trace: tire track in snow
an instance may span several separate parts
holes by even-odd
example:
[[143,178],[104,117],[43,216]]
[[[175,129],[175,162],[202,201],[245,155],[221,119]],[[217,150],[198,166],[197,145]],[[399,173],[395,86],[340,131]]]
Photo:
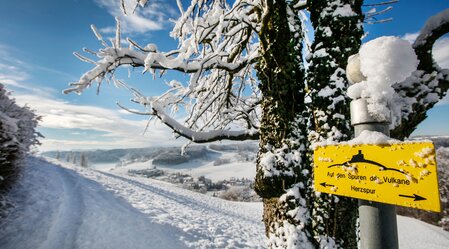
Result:
[[55,167],[53,171],[58,173],[59,182],[62,189],[62,201],[59,206],[57,211],[53,217],[51,227],[49,228],[47,238],[40,248],[44,249],[51,248],[76,248],[76,242],[79,229],[83,220],[84,212],[85,208],[84,201],[80,187],[79,182],[76,181],[75,176],[68,171],[50,164],[47,164],[51,167]]
[[214,198],[179,188],[169,184],[149,179],[125,176],[77,168],[76,171],[88,178],[97,181],[113,192],[125,199],[133,206],[149,216],[151,220],[161,224],[168,224],[182,229],[187,235],[181,238],[189,247],[196,248],[263,248],[265,244],[263,224],[261,220],[261,210],[248,206],[244,203],[236,203]]
[[213,205],[218,203],[210,202],[206,202],[200,198],[193,199],[191,195],[184,195],[160,187],[156,185],[145,184],[136,180],[131,179],[127,178],[121,176],[100,171],[95,171],[112,178],[115,178],[121,181],[123,181],[140,188],[154,193],[179,204],[184,205],[190,208],[200,210],[207,210],[213,212],[224,214],[232,218],[244,220],[255,225],[259,223],[255,221],[253,216],[246,217],[244,214],[238,213],[233,210],[227,208],[223,205]]
[[[130,179],[125,177],[103,172],[97,172],[117,181],[107,187],[117,191],[117,186],[127,193],[122,197],[129,199],[131,203],[138,203],[135,208],[139,208],[144,212],[163,223],[167,223],[178,227],[191,234],[191,238],[185,238],[187,244],[197,248],[261,248],[264,244],[264,238],[261,232],[263,228],[261,221],[254,218],[254,213],[250,214],[245,214],[236,211],[242,207],[234,203],[218,199],[212,201],[211,197],[205,197],[204,195],[178,188],[168,189],[168,185],[163,187],[159,186],[155,183],[151,184],[151,179],[138,179],[140,178]],[[142,191],[129,191],[130,186],[132,188],[139,188],[145,191],[145,196],[137,194]],[[144,183],[140,182],[138,180],[148,180]],[[122,191],[118,190],[118,194],[123,194]]]

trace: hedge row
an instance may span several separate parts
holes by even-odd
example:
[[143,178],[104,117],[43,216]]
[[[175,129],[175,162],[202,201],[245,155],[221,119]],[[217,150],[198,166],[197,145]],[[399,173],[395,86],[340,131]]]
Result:
[[19,173],[20,167],[20,162],[24,157],[33,145],[37,145],[40,134],[35,130],[39,120],[39,117],[27,106],[22,107],[17,105],[14,99],[9,97],[10,93],[5,89],[4,85],[0,83],[0,191],[2,192],[9,187]]

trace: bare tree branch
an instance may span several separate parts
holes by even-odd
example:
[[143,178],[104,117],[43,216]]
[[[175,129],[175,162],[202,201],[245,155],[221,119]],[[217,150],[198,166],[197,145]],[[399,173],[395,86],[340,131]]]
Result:
[[384,23],[389,22],[393,20],[393,18],[388,18],[379,20],[375,20],[376,19],[375,18],[371,18],[375,21],[369,21],[365,20],[364,22],[371,25],[374,24]]
[[364,7],[381,6],[384,5],[388,5],[399,2],[399,0],[391,0],[393,1],[388,1],[376,3],[370,4],[363,4]]

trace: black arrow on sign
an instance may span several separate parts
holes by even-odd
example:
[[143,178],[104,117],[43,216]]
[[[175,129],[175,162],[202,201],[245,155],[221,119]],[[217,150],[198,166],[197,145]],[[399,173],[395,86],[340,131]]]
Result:
[[413,196],[407,195],[403,195],[399,194],[400,197],[410,198],[414,198],[414,201],[418,201],[425,200],[427,199],[423,197],[416,194],[413,194]]
[[319,184],[322,185],[324,187],[334,187],[334,185],[329,184],[325,184],[327,183],[325,182]]

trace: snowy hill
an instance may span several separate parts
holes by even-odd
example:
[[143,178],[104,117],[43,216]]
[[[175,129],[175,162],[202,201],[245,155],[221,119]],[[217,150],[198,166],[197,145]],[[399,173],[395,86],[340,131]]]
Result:
[[207,146],[203,145],[190,145],[185,151],[184,155],[182,155],[180,147],[156,147],[140,148],[120,149],[102,150],[80,151],[48,151],[41,154],[55,159],[59,153],[59,157],[64,160],[68,157],[74,156],[79,157],[79,153],[84,153],[92,164],[128,164],[134,162],[141,162],[153,160],[155,165],[162,165],[166,166],[175,165],[188,162],[194,160],[212,161],[216,159],[217,153],[230,153],[235,152],[235,153],[255,155],[257,152],[258,144],[253,142],[244,142],[246,143],[230,144],[212,144]]
[[431,140],[434,144],[436,149],[443,147],[449,147],[449,136],[420,136],[418,137],[413,137],[412,139],[420,140],[425,139]]
[[[69,164],[60,165],[37,158],[29,158],[22,177],[19,184],[8,197],[16,201],[16,207],[0,225],[0,248],[16,249],[44,248],[167,248],[264,248],[264,228],[261,221],[262,213],[262,203],[240,203],[227,201],[181,189],[170,184],[151,179],[101,172],[74,166]],[[437,227],[413,219],[398,216],[400,248],[411,249],[425,248],[442,249],[449,245],[449,233]]]

